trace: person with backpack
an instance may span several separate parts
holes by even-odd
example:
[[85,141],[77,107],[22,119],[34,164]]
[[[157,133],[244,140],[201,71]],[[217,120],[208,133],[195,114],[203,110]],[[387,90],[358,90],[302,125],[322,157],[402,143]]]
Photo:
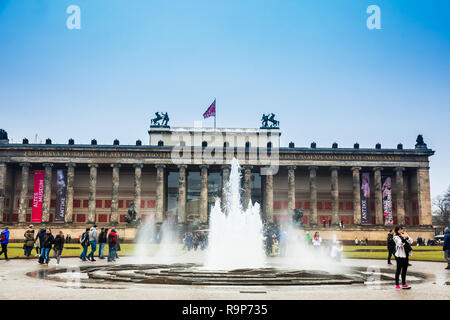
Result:
[[5,260],[8,261],[9,261],[9,259],[7,255],[7,248],[9,241],[10,232],[8,227],[4,227],[6,228],[0,233],[0,242],[1,246],[0,257],[3,253],[5,256]]
[[108,257],[107,261],[110,262],[115,261],[116,255],[116,251],[117,237],[114,227],[109,234],[108,237],[108,242],[109,250]]
[[106,246],[107,242],[107,240],[108,228],[101,228],[101,231],[98,238],[99,247],[99,251],[98,255],[99,259],[104,259],[104,250]]
[[115,249],[115,259],[119,259],[118,252],[121,251],[120,242],[120,240],[119,235],[117,231],[115,231],[116,235],[116,240],[117,238]]
[[81,235],[80,239],[80,243],[81,243],[83,249],[81,255],[80,254],[80,259],[83,261],[87,261],[86,257],[87,255],[87,251],[90,244],[89,241],[89,228],[86,228],[85,232]]
[[450,268],[450,231],[449,227],[446,227],[444,230],[444,245],[443,243],[444,258],[445,258],[447,262],[447,267],[444,269],[449,270]]
[[64,246],[65,241],[64,236],[62,231],[59,231],[59,234],[56,235],[54,243],[54,256],[57,260],[57,263],[59,266],[60,262],[60,257],[61,257]]
[[394,239],[394,231],[391,229],[388,234],[387,241],[388,256],[387,263],[388,265],[392,265],[391,261],[391,257],[395,252],[396,247]]
[[24,237],[24,241],[25,255],[27,259],[30,257],[34,244],[35,240],[33,227],[31,224],[26,232],[25,231]]
[[[413,243],[413,239],[407,234],[403,226],[395,226],[395,234],[393,238],[395,242],[396,246],[396,250],[394,254],[396,258],[397,263],[397,267],[395,275],[396,289],[410,289],[411,287],[406,284],[406,275],[407,273],[409,256],[412,254],[412,250],[411,245]],[[400,273],[402,280],[402,288],[399,284],[399,279]]]
[[43,251],[44,246],[43,246],[45,234],[46,234],[46,230],[45,228],[41,228],[38,233],[35,240],[39,245],[39,263],[42,264],[44,260]]
[[43,264],[44,266],[48,266],[49,260],[49,254],[55,241],[55,239],[51,232],[51,230],[52,229],[48,228],[45,235],[42,244],[43,242],[43,247],[42,245],[41,249],[43,253]]
[[98,237],[97,225],[95,225],[90,229],[89,234],[89,242],[91,247],[91,251],[87,257],[87,258],[93,262],[96,261],[94,257],[95,252],[97,247]]

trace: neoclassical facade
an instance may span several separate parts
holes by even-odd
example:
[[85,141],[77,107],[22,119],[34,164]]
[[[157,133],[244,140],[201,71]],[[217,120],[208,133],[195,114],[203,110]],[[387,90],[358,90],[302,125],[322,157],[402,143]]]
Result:
[[[138,216],[144,220],[153,216],[158,223],[168,220],[181,225],[206,226],[210,209],[216,198],[227,199],[222,187],[230,174],[230,164],[233,157],[237,157],[242,168],[243,207],[251,201],[260,203],[262,216],[267,221],[282,221],[290,218],[296,209],[302,209],[305,228],[334,227],[340,222],[346,227],[383,228],[385,219],[383,204],[382,177],[390,177],[393,223],[424,229],[431,228],[431,215],[429,159],[434,153],[420,138],[414,148],[405,148],[400,144],[394,149],[385,149],[378,145],[374,149],[360,148],[357,143],[351,148],[340,148],[336,143],[330,148],[319,148],[313,143],[308,147],[296,147],[292,142],[287,146],[279,146],[279,129],[217,129],[213,130],[152,127],[150,131],[150,144],[144,145],[138,140],[135,145],[120,145],[116,139],[112,145],[98,145],[94,139],[89,145],[76,144],[71,138],[68,144],[54,144],[48,139],[45,144],[30,144],[25,138],[22,144],[11,144],[5,136],[0,141],[0,223],[11,225],[24,225],[30,223],[35,197],[34,191],[36,170],[43,173],[42,224],[62,223],[75,226],[96,223],[100,225],[126,225],[124,220],[131,202],[135,203]],[[65,171],[66,183],[64,206],[58,205],[63,220],[55,221],[57,202],[57,171]],[[361,176],[363,172],[368,178],[368,196],[369,221],[362,221],[361,194]]]

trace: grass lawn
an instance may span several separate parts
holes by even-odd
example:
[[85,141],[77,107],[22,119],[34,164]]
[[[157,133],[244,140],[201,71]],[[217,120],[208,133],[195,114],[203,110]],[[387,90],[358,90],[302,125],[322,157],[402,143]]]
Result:
[[[344,246],[344,257],[349,258],[376,259],[387,259],[387,250],[385,246]],[[424,246],[420,247],[413,247],[413,254],[410,260],[434,261],[445,262],[443,251],[441,246]],[[22,244],[16,243],[11,243],[8,247],[8,254],[9,258],[24,258]],[[80,245],[76,244],[70,244],[65,246],[62,256],[67,257],[76,257],[80,255],[82,250]],[[136,245],[134,244],[121,244],[121,251],[117,253],[120,255],[131,255],[134,253]],[[158,246],[155,244],[149,244],[146,249],[149,253],[156,252]],[[108,246],[106,246],[105,253],[107,256],[108,250]],[[33,258],[36,252],[33,248],[32,254]],[[88,253],[91,251],[89,246]],[[97,252],[96,257],[98,254],[98,247]]]
[[[344,256],[348,258],[377,259],[387,259],[387,248],[384,246],[344,246]],[[413,249],[413,253],[409,260],[434,261],[445,262],[444,255],[442,250],[442,246],[423,246],[419,247],[415,246]]]

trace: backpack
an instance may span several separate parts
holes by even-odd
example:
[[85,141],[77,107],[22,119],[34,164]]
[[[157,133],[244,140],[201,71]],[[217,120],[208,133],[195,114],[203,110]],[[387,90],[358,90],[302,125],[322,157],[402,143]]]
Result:
[[88,246],[90,245],[88,232],[84,232],[81,237],[80,242],[83,246]]
[[408,257],[409,253],[412,251],[412,247],[411,246],[407,241],[404,246],[405,253]]

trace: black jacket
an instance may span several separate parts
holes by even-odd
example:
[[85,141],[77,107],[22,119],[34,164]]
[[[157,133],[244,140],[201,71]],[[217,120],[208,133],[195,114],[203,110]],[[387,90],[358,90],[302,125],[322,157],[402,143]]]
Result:
[[64,246],[64,236],[61,237],[59,234],[55,236],[54,243],[54,249],[57,250],[63,250]]
[[51,248],[55,241],[54,236],[51,234],[46,234],[43,239],[43,248]]
[[98,240],[99,243],[107,243],[107,233],[105,231],[101,231],[103,232],[100,232]]
[[387,243],[387,247],[389,251],[395,251],[396,245],[392,234],[388,234]]

